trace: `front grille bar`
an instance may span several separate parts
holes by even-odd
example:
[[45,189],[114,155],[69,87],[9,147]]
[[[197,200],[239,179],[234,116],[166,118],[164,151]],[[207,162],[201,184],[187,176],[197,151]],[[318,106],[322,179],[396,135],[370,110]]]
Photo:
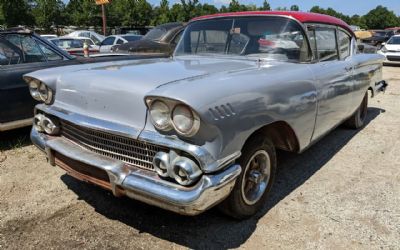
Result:
[[139,141],[135,139],[111,134],[111,133],[104,132],[76,125],[65,121],[61,121],[61,130],[62,136],[93,152],[115,159],[119,160],[131,165],[141,168],[152,170],[154,170],[152,163],[154,157],[157,152],[162,151],[167,152],[166,148]]

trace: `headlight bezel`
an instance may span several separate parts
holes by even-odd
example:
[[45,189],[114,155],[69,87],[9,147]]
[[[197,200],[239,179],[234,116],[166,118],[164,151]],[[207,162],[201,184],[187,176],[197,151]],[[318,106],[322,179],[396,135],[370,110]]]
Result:
[[[192,137],[197,134],[200,128],[201,122],[199,115],[188,105],[179,101],[160,97],[146,97],[145,102],[148,108],[150,119],[153,125],[156,129],[161,131],[168,132],[173,130],[179,135],[185,137]],[[155,122],[153,117],[151,113],[151,110],[155,102],[159,102],[158,101],[162,102],[169,108],[168,121],[169,126],[165,126],[164,128],[160,128]],[[192,124],[191,128],[186,131],[182,131],[179,127],[179,125],[175,124],[174,119],[173,121],[174,116],[173,115],[176,108],[181,106],[186,108],[189,110],[192,117]]]

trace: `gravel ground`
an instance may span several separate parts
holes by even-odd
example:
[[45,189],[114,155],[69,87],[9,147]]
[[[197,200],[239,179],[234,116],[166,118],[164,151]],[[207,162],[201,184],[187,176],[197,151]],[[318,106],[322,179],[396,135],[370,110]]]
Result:
[[338,128],[301,155],[279,153],[279,172],[272,196],[262,211],[249,221],[236,221],[224,216],[214,209],[196,217],[185,217],[125,198],[115,198],[108,192],[91,185],[79,182],[68,176],[61,170],[47,164],[44,155],[29,143],[28,128],[0,135],[0,249],[31,249],[35,248],[56,249],[83,248],[87,249],[108,248],[156,249],[197,248],[292,249],[316,248],[323,249],[400,249],[400,68],[385,66],[384,77],[391,82],[386,93],[370,100],[367,125],[363,130],[355,131]]

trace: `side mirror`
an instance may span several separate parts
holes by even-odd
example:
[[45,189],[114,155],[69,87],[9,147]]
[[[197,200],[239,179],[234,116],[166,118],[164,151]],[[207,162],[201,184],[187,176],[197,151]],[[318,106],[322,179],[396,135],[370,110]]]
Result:
[[361,52],[363,52],[365,48],[366,47],[362,44],[358,44],[358,50]]
[[381,45],[382,47],[386,45],[385,41],[384,43],[381,43]]

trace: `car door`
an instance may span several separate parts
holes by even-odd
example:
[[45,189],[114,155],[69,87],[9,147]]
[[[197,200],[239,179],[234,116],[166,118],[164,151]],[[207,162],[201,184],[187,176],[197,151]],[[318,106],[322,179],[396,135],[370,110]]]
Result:
[[317,63],[311,65],[312,70],[315,71],[318,106],[313,139],[317,139],[332,129],[339,124],[350,115],[351,109],[352,93],[354,84],[353,79],[353,64],[347,57],[343,58],[345,53],[340,50],[345,50],[345,46],[338,47],[338,31],[337,27],[324,25],[319,26],[312,25],[308,31],[311,43],[316,57]]
[[111,51],[111,48],[114,44],[114,42],[116,38],[114,37],[108,37],[103,41],[101,42],[100,51],[102,53],[106,53]]
[[30,95],[27,84],[22,78],[24,74],[44,68],[60,65],[60,61],[63,61],[64,57],[58,54],[44,44],[27,34],[10,34],[1,37],[0,52],[5,60],[1,60],[0,71],[0,122],[1,124],[29,119],[33,116],[33,108],[36,103]]

